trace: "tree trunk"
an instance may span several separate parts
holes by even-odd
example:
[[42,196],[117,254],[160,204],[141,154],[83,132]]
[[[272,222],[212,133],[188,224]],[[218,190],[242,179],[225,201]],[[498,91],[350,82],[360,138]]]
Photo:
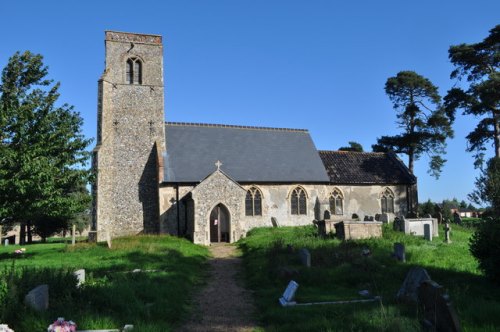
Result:
[[495,157],[500,158],[500,110],[493,110],[494,131],[494,139]]
[[32,232],[31,221],[28,221],[27,224],[27,235],[28,239],[27,242],[28,244],[32,244]]
[[20,245],[24,245],[25,244],[26,236],[26,231],[25,222],[21,222],[20,225],[19,243]]

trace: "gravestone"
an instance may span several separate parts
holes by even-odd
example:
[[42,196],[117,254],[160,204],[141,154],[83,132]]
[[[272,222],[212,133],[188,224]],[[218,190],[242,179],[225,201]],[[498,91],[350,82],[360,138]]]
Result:
[[44,284],[37,287],[33,289],[26,295],[24,299],[24,303],[36,311],[44,311],[48,309],[49,303],[49,289],[48,285]]
[[76,242],[76,225],[72,225],[72,245],[74,246]]
[[291,280],[288,285],[279,301],[282,306],[293,305],[297,302],[293,301],[295,294],[295,293],[299,286],[295,281]]
[[386,213],[382,213],[380,216],[379,220],[384,223],[389,223],[389,215]]
[[84,282],[85,284],[85,269],[80,269],[75,271],[74,270],[74,274],[77,279],[77,287],[80,287]]
[[397,293],[396,298],[400,301],[410,301],[417,302],[418,298],[418,288],[422,282],[426,281],[431,279],[427,272],[424,268],[420,267],[413,267],[408,273],[401,287]]
[[454,215],[454,223],[461,225],[462,224],[462,220],[460,216],[457,212],[454,212],[453,217]]
[[438,232],[439,227],[439,223],[437,218],[432,218],[432,236],[434,237],[438,237],[439,235],[439,230]]
[[443,222],[443,216],[441,212],[438,212],[437,215],[437,220],[438,224],[444,223]]
[[303,248],[299,250],[299,257],[302,265],[309,267],[311,266],[311,257],[310,253],[307,248]]
[[403,230],[406,234],[407,230],[408,232],[410,228],[410,223],[408,219],[403,216],[402,217],[402,224],[404,228],[403,229]]
[[404,230],[404,225],[403,220],[397,217],[394,219],[393,226],[393,230],[395,231],[399,231],[403,232]]
[[450,235],[451,227],[449,223],[446,223],[444,227],[444,241],[447,243],[451,243]]
[[4,242],[4,246],[8,246],[9,244],[9,239],[5,239]]
[[277,219],[275,217],[271,217],[271,222],[273,227],[275,228],[279,227],[279,225]]
[[429,224],[424,224],[424,239],[428,241],[432,241],[432,226]]
[[110,230],[106,231],[106,237],[108,248],[111,249],[112,247],[112,242],[111,235],[109,231]]
[[325,220],[314,220],[314,223],[317,227],[318,231],[318,235],[321,237],[326,237],[326,224]]
[[397,260],[402,262],[406,262],[405,252],[405,248],[404,244],[400,243],[394,243],[394,251],[393,255]]
[[424,325],[433,331],[443,331],[456,332],[461,331],[459,320],[448,295],[443,293],[443,287],[431,280],[428,280],[421,283],[418,289],[418,301],[419,305],[422,309],[423,315]]

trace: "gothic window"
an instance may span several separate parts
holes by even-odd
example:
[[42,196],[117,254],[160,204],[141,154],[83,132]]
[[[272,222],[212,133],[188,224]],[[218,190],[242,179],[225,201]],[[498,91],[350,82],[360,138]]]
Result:
[[262,215],[262,195],[260,191],[255,187],[251,187],[247,192],[245,200],[245,215],[248,216],[258,216]]
[[307,213],[307,207],[306,209],[307,201],[305,191],[300,187],[296,187],[292,192],[290,197],[291,201],[291,213],[294,215],[306,215]]
[[329,199],[330,207],[330,213],[336,215],[343,215],[343,196],[340,190],[336,188],[330,195]]
[[385,188],[381,196],[381,209],[382,213],[394,213],[394,194],[389,188]]
[[142,65],[141,61],[137,58],[130,58],[127,60],[126,67],[126,79],[128,84],[142,84]]

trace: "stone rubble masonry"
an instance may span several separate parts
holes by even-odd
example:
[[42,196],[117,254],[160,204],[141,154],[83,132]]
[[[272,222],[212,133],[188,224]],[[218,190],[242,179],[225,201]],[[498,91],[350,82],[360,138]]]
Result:
[[[106,63],[105,70],[98,83],[98,131],[93,163],[96,180],[93,190],[94,198],[93,225],[94,237],[99,241],[105,240],[108,231],[112,237],[142,233],[155,233],[159,231],[158,161],[165,150],[164,117],[163,49],[161,36],[106,31],[105,36]],[[138,58],[142,64],[142,84],[128,84],[126,78],[126,61],[130,58]]]

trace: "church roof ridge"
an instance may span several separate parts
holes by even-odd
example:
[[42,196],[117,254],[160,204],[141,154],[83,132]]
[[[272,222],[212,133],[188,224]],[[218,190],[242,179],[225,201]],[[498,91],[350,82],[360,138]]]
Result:
[[239,125],[217,124],[202,123],[180,122],[165,122],[165,125],[172,126],[178,126],[201,127],[225,128],[241,129],[270,131],[299,132],[308,133],[308,129],[288,128],[269,127],[259,126],[251,126]]
[[389,154],[386,152],[377,152],[361,151],[363,152],[357,151],[353,151],[335,150],[318,150],[319,153],[331,153],[348,154],[348,153],[363,154],[380,155]]

